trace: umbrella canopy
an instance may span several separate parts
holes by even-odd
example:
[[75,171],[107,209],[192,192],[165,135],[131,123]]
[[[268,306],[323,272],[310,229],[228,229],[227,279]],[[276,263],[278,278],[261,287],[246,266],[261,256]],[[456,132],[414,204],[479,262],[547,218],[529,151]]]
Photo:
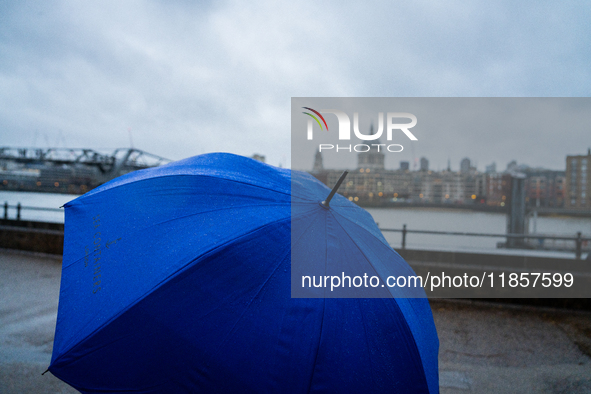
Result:
[[[64,252],[57,325],[50,372],[82,392],[176,393],[181,392],[438,392],[438,339],[427,299],[423,298],[375,298],[291,298],[292,256],[304,256],[310,266],[329,266],[338,260],[351,271],[369,263],[380,276],[389,263],[412,272],[397,253],[390,249],[368,213],[337,194],[328,209],[320,204],[331,191],[308,174],[273,167],[254,160],[230,154],[208,154],[122,176],[66,204]],[[292,213],[292,180],[294,184]]]

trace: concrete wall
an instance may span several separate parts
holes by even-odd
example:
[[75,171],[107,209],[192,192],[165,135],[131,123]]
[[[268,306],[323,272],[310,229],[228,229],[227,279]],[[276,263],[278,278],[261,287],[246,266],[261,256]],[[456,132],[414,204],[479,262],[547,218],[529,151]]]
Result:
[[55,223],[47,223],[27,221],[5,220],[0,220],[0,248],[14,249],[51,254],[61,255],[63,252],[63,241],[64,237],[63,224]]

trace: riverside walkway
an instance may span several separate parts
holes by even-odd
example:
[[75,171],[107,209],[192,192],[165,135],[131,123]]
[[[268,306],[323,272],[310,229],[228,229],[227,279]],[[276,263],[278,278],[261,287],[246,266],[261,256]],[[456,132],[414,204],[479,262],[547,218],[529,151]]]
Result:
[[[436,300],[431,303],[440,341],[440,385],[442,393],[519,393],[530,392],[553,393],[591,393],[591,313],[458,301]],[[59,257],[0,249],[0,393],[73,393],[77,392],[48,373],[42,376],[50,361],[58,302],[61,261]]]

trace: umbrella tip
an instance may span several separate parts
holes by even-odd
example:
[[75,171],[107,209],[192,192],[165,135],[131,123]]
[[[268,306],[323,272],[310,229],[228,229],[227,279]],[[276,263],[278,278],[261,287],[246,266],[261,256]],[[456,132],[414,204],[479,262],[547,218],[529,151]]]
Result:
[[322,206],[328,209],[329,207],[330,202],[336,192],[344,180],[348,173],[348,172],[349,171],[345,170],[338,180],[333,188],[325,201],[322,201]]

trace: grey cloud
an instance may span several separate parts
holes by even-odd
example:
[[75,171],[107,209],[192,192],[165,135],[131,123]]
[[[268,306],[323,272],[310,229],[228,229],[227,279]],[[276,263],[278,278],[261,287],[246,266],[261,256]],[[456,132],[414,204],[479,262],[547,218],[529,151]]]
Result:
[[[248,2],[133,1],[100,1],[3,2],[0,9],[0,145],[41,145],[62,135],[70,147],[112,148],[129,145],[128,131],[130,127],[136,147],[174,159],[211,151],[229,151],[246,155],[264,153],[271,164],[290,163],[290,96],[588,96],[590,83],[588,35],[590,10],[583,3],[445,2],[370,2]],[[464,156],[477,155],[486,135],[448,152],[457,163]],[[448,157],[441,159],[436,140],[420,149],[420,154],[432,158],[433,165],[445,166]],[[520,150],[518,160],[543,166],[544,149],[531,152]],[[561,159],[574,148],[564,144],[554,150]]]

